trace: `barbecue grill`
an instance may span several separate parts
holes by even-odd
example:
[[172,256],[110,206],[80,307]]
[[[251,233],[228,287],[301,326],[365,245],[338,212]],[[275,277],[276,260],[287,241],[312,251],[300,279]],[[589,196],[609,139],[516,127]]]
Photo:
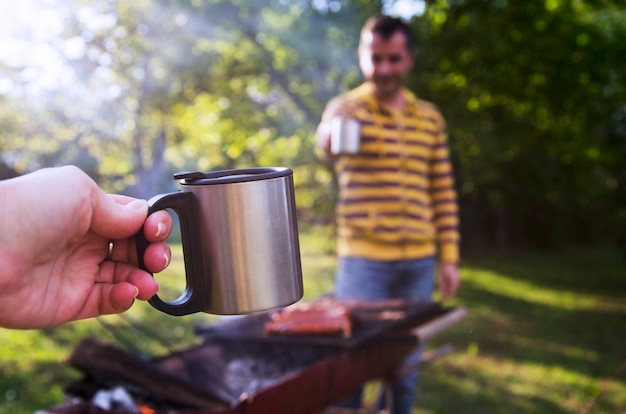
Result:
[[357,301],[349,303],[356,324],[350,337],[305,335],[269,335],[262,329],[275,310],[244,316],[210,325],[197,327],[196,332],[204,339],[201,345],[147,361],[138,356],[92,338],[84,339],[73,351],[69,363],[86,374],[84,378],[68,386],[66,390],[71,398],[66,404],[46,411],[50,413],[68,414],[93,412],[123,414],[129,410],[95,410],[90,401],[96,391],[122,385],[147,412],[162,412],[172,414],[309,414],[319,413],[369,381],[393,376],[402,360],[414,350],[420,342],[444,330],[465,316],[465,308],[446,308],[435,302],[414,302],[394,301],[366,302]]

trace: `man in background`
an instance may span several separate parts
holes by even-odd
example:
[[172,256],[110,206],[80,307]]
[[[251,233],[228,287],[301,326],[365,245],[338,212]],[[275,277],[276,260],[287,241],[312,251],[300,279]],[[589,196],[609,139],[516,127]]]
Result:
[[[366,81],[356,88],[331,100],[324,111],[317,133],[318,145],[333,159],[339,186],[339,196],[336,211],[338,261],[337,265],[335,295],[339,299],[379,300],[393,298],[409,300],[432,300],[436,271],[439,267],[439,287],[442,300],[454,296],[460,281],[458,271],[459,251],[458,208],[452,167],[449,158],[445,122],[437,108],[431,103],[419,99],[404,86],[404,82],[413,66],[415,55],[413,35],[408,25],[399,19],[379,15],[368,20],[362,29],[358,51],[359,64]],[[331,149],[331,124],[335,118],[355,119],[360,125],[360,148],[356,154],[332,154]],[[417,370],[393,384],[391,405],[393,414],[407,414],[411,412],[418,375]],[[360,408],[360,391],[339,404],[344,407]],[[420,359],[421,348],[404,361],[408,364]],[[380,405],[390,404],[381,400]]]

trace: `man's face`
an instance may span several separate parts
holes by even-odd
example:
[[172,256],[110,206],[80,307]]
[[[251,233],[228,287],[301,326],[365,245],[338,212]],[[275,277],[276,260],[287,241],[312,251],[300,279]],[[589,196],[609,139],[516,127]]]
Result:
[[396,94],[402,87],[405,79],[412,67],[413,63],[413,55],[407,48],[405,35],[401,32],[395,32],[386,40],[378,34],[372,33],[365,33],[359,48],[359,61],[361,69],[366,80],[372,82],[374,86],[376,95],[380,98],[389,98]]

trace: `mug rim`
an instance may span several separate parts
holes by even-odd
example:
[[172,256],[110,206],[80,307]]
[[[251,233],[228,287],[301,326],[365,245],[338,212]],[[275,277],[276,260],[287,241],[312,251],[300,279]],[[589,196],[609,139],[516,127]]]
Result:
[[174,174],[174,179],[179,180],[181,185],[208,185],[225,184],[247,182],[264,180],[289,176],[292,175],[292,169],[285,167],[254,167],[248,168],[221,170],[212,171],[204,173],[202,172],[184,172]]

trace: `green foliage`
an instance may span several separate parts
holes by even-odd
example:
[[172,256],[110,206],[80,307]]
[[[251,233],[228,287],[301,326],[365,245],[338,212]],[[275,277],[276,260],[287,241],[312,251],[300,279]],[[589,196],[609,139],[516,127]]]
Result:
[[465,235],[477,243],[476,234],[503,244],[530,243],[537,245],[556,245],[566,240],[589,241],[623,235],[625,198],[618,185],[625,172],[626,140],[623,123],[626,63],[623,58],[626,32],[622,23],[625,9],[616,2],[562,1],[533,0],[522,2],[468,0],[459,2],[430,2],[425,16],[416,22],[423,41],[415,87],[440,105],[447,118],[464,211]]
[[[182,170],[208,170],[282,164],[295,170],[300,216],[308,222],[332,222],[335,191],[330,165],[316,154],[314,131],[326,101],[361,81],[355,48],[362,22],[391,1],[173,0],[112,1],[52,0],[46,5],[63,21],[62,30],[29,47],[34,51],[45,47],[61,63],[33,76],[34,67],[9,59],[0,62],[0,81],[14,86],[0,97],[0,159],[9,175],[48,166],[72,163],[81,166],[108,190],[144,197],[175,188],[170,174]],[[626,107],[624,86],[626,35],[623,1],[531,0],[519,3],[501,0],[428,1],[425,13],[410,20],[421,40],[416,70],[409,82],[418,95],[438,104],[447,119],[460,196],[465,249],[481,244],[557,246],[566,242],[602,242],[623,237],[626,219]],[[56,77],[56,83],[39,84],[38,79]]]

